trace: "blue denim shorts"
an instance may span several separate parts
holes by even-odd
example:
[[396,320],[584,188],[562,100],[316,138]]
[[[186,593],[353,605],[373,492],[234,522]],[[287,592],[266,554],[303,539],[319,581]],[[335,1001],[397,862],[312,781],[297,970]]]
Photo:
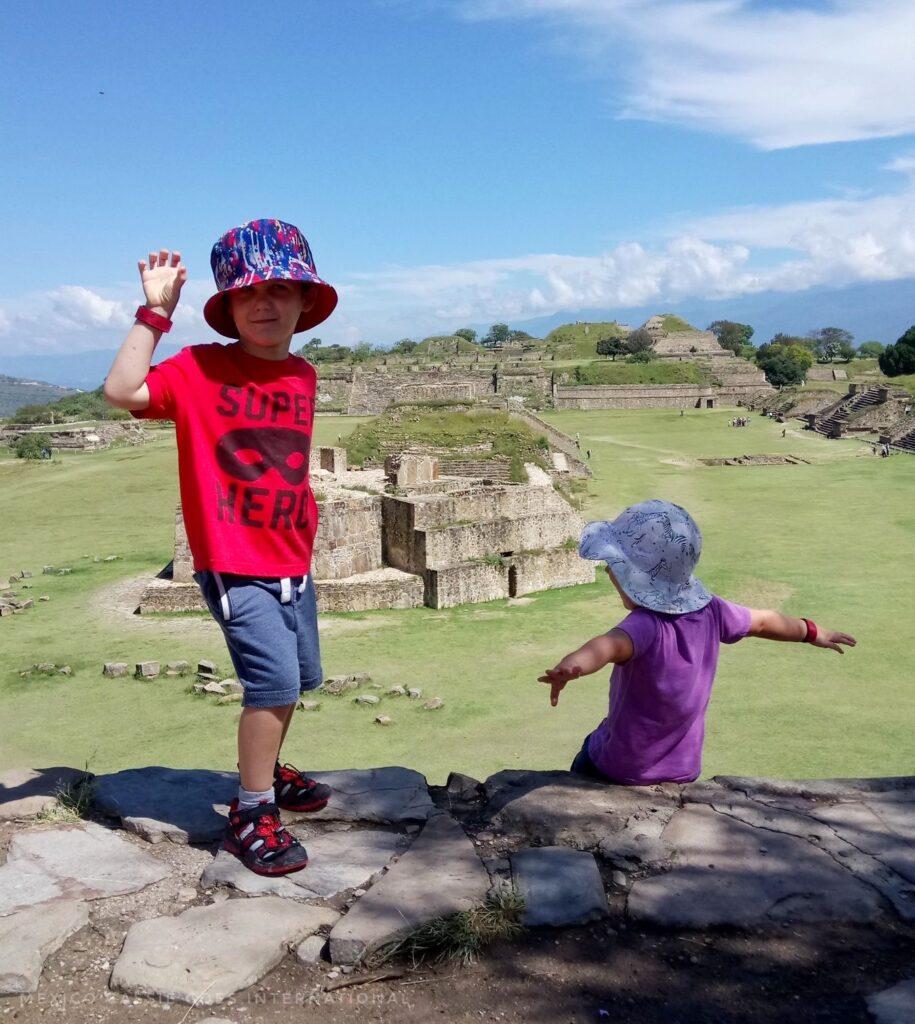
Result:
[[315,588],[311,577],[259,578],[205,570],[193,573],[208,607],[222,630],[237,677],[244,688],[242,704],[247,707],[276,707],[294,704],[302,692],[316,689],[323,681],[318,632]]

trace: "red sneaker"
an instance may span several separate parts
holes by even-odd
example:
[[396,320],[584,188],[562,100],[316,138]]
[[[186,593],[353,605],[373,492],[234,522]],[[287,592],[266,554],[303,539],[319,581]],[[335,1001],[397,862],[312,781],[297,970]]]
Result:
[[243,810],[238,809],[237,796],[231,803],[222,847],[238,858],[251,870],[260,875],[274,876],[288,874],[305,868],[308,863],[307,852],[295,837],[282,826],[276,803],[262,803],[256,807]]
[[274,788],[276,804],[279,808],[295,812],[312,812],[320,810],[327,805],[332,791],[328,786],[306,777],[294,767],[288,764],[281,765],[277,761],[274,774]]

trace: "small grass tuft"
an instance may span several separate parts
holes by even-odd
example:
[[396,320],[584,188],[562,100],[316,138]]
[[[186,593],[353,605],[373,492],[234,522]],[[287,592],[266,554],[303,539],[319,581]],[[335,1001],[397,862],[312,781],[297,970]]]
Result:
[[[89,774],[87,778],[78,782],[67,783],[58,788],[56,795],[56,802],[43,810],[37,815],[36,820],[43,823],[76,823],[88,818],[94,795],[95,787],[94,775]],[[85,769],[88,773],[88,762]]]
[[456,961],[466,964],[474,962],[490,944],[496,941],[514,939],[524,931],[521,922],[525,900],[516,889],[506,884],[493,889],[483,904],[465,911],[432,920],[381,948],[373,957],[373,963],[382,964],[395,959],[408,959],[415,965],[420,963]]

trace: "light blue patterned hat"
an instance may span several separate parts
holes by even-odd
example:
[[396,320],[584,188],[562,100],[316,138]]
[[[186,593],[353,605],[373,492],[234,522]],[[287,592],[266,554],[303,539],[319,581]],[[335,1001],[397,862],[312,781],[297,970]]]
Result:
[[700,557],[702,540],[699,528],[686,510],[669,502],[654,499],[626,508],[613,522],[603,521],[589,523],[583,531],[579,547],[580,557],[590,560],[606,562],[623,591],[637,605],[659,612],[677,614],[699,610],[710,602],[712,595],[692,573]]

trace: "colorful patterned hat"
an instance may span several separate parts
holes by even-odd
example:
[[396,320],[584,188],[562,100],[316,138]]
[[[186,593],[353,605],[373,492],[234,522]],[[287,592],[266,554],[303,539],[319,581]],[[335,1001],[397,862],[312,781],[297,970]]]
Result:
[[212,248],[211,264],[218,292],[207,301],[203,311],[206,322],[221,335],[232,338],[239,336],[226,299],[226,292],[260,282],[277,279],[307,282],[316,289],[316,301],[311,310],[302,313],[295,327],[295,334],[314,327],[329,317],[338,302],[336,290],[317,275],[313,257],[308,242],[297,227],[275,219],[259,219],[227,231]]
[[578,553],[585,559],[606,561],[620,587],[635,604],[657,612],[677,614],[699,610],[710,602],[712,595],[692,573],[699,559],[702,541],[699,528],[686,510],[669,502],[653,499],[627,508],[614,520],[589,523],[583,530]]

